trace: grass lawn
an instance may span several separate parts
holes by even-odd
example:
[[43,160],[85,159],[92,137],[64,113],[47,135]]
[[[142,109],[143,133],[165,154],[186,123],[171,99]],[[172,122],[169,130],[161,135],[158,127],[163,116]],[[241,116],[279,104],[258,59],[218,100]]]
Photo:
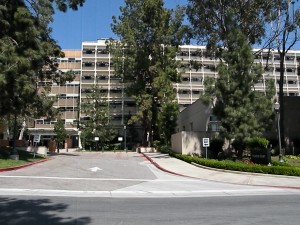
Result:
[[[285,162],[290,165],[293,166],[300,167],[300,157],[298,156],[287,155],[283,157]],[[274,157],[276,156],[272,157],[272,160],[278,161],[278,156]]]
[[8,148],[0,148],[0,169],[14,167],[30,163],[38,161],[45,159],[46,158],[36,155],[35,154],[35,158],[33,158],[33,154],[30,153],[25,151],[19,150],[18,151],[19,156],[19,160],[15,160],[9,159],[9,153],[10,149]]

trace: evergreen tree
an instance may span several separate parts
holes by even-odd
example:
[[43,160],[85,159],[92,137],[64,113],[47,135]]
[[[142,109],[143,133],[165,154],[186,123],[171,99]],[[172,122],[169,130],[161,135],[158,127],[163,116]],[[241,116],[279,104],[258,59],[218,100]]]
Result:
[[[183,9],[179,8],[172,10],[166,9],[162,0],[125,0],[125,6],[120,8],[122,14],[118,17],[113,17],[112,29],[114,33],[118,35],[120,40],[110,42],[109,47],[113,57],[115,73],[122,78],[127,85],[127,94],[135,99],[138,109],[136,115],[132,116],[130,122],[137,122],[142,126],[143,132],[143,137],[142,144],[151,146],[154,138],[156,140],[163,138],[163,142],[168,142],[164,139],[169,137],[166,133],[166,129],[170,129],[166,126],[158,126],[164,124],[168,121],[161,121],[172,118],[175,122],[179,111],[175,98],[172,82],[180,82],[180,75],[177,70],[179,62],[175,60],[177,50],[183,36],[182,20],[183,18]],[[171,126],[175,126],[174,122]]]
[[[53,102],[45,97],[47,95],[38,95],[37,82],[45,79],[65,81],[73,79],[69,73],[65,74],[61,74],[57,73],[58,64],[54,61],[56,57],[63,57],[61,50],[56,41],[51,38],[51,30],[49,26],[54,12],[53,5],[53,0],[30,0],[26,1],[22,0],[2,0],[0,3],[0,94],[0,116],[7,116],[13,111],[15,96],[18,95],[18,114],[21,115],[33,116],[51,114],[49,111]],[[65,11],[69,7],[73,9],[77,9],[77,4],[81,5],[85,0],[56,0],[55,2],[60,10]]]
[[[284,95],[283,91],[284,83],[285,66],[284,64],[286,55],[299,39],[300,15],[299,0],[254,0],[240,1],[224,0],[220,1],[214,0],[189,0],[187,11],[188,17],[191,23],[193,32],[193,37],[196,37],[199,42],[206,43],[209,50],[215,52],[218,57],[222,58],[222,51],[223,47],[230,48],[228,44],[228,36],[232,30],[239,28],[243,34],[247,37],[248,42],[252,45],[257,44],[263,49],[268,49],[270,54],[270,49],[277,49],[280,59],[280,78],[279,83],[280,122],[281,142],[284,146],[286,140],[284,132]],[[260,54],[260,50],[253,54]]]
[[[218,47],[228,47],[228,39],[231,31],[238,28],[247,38],[248,41],[251,45],[256,44],[262,44],[266,35],[266,25],[273,20],[278,11],[283,0],[243,0],[239,1],[235,0],[188,0],[187,13],[190,22],[194,37],[200,42],[207,44],[208,49],[211,50],[216,51]],[[266,40],[265,46],[266,46],[275,39],[271,37],[272,38]]]
[[243,142],[252,137],[256,137],[261,136],[272,123],[273,116],[272,99],[275,93],[274,82],[267,83],[269,87],[265,94],[255,90],[254,86],[262,76],[262,66],[253,64],[254,60],[251,47],[247,39],[239,30],[234,30],[231,34],[228,39],[229,44],[234,51],[224,50],[223,54],[223,58],[217,68],[219,77],[215,80],[211,79],[206,80],[205,89],[204,100],[213,104],[213,113],[220,118],[221,126],[220,135],[230,141],[234,140],[238,142]]
[[60,145],[61,144],[62,144],[66,138],[67,136],[67,132],[64,126],[64,123],[62,119],[60,118],[58,118],[57,121],[54,126],[54,133],[56,134],[55,139],[57,143],[57,150],[59,153]]
[[86,95],[86,99],[84,99],[81,105],[81,113],[85,115],[89,119],[85,120],[80,120],[80,125],[83,129],[82,133],[82,137],[87,144],[91,145],[95,137],[99,137],[100,148],[105,146],[103,145],[112,141],[116,136],[115,130],[113,128],[109,123],[110,119],[109,112],[109,105],[107,99],[103,96],[102,89],[96,84],[92,89],[91,93]]

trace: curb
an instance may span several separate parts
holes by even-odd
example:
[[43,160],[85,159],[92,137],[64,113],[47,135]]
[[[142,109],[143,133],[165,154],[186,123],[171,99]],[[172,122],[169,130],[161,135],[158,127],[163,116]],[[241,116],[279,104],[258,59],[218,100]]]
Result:
[[158,168],[158,169],[171,174],[184,177],[190,178],[194,178],[196,177],[188,176],[174,172],[166,169],[162,167],[157,163],[153,160],[152,159],[152,158],[143,153],[139,153],[141,154],[148,160],[157,168]]
[[252,175],[259,176],[265,176],[277,178],[283,178],[296,179],[300,179],[300,177],[296,176],[290,176],[275,174],[256,173],[251,172],[247,172],[231,170],[221,169],[210,167],[204,166],[193,162],[189,163],[197,167],[201,168],[215,171],[231,173],[240,174]]
[[52,158],[48,158],[46,159],[45,159],[34,162],[22,165],[19,166],[6,168],[0,169],[0,172],[4,172],[9,171],[16,170],[31,166],[37,164],[50,160]]
[[[148,156],[146,154],[142,153],[139,154],[141,154],[153,164],[154,166],[163,171],[171,174],[189,178],[204,180],[214,182],[218,182],[231,184],[240,185],[247,185],[259,187],[267,187],[278,188],[291,189],[295,189],[299,190],[300,188],[300,187],[290,186],[279,186],[273,185],[255,184],[243,184],[231,182],[221,181],[216,180],[212,180],[205,178],[203,178],[188,176],[171,171],[166,169],[162,167]],[[232,172],[236,172],[242,175],[242,174],[246,174],[247,172],[234,171],[222,170],[203,166],[203,169],[219,171],[231,173]],[[197,167],[202,167],[202,165],[196,164],[191,164]],[[248,173],[248,175],[257,175],[257,173]],[[258,175],[266,176],[269,174],[259,174]],[[289,178],[295,178],[297,177],[289,176],[287,177]],[[276,175],[278,176],[282,176],[283,175]],[[286,177],[288,176],[283,176],[285,177]]]

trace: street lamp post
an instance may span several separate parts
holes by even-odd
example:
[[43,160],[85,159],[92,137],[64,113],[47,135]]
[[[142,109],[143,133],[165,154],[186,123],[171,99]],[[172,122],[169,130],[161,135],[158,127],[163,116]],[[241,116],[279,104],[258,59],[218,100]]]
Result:
[[274,102],[274,108],[277,114],[277,128],[278,132],[279,148],[279,162],[284,162],[282,153],[281,142],[280,126],[280,113],[279,108],[280,110],[280,105],[277,101],[275,104]]
[[127,151],[127,147],[126,144],[127,146],[126,139],[126,125],[124,125],[124,149],[126,153]]

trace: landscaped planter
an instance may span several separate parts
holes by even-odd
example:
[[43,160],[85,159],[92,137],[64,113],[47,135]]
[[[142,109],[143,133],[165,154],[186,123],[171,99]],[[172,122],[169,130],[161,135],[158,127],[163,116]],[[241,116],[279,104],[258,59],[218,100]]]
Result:
[[251,161],[257,164],[261,164],[268,165],[271,161],[271,154],[269,149],[256,147],[257,148],[254,148],[250,149],[251,155]]

